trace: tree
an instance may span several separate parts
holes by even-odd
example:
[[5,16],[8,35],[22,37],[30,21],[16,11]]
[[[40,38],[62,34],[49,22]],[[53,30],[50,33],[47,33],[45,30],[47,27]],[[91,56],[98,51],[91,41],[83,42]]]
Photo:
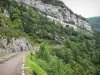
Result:
[[42,43],[40,47],[40,51],[37,53],[37,57],[38,57],[46,61],[47,62],[49,62],[51,60],[51,56],[48,49],[49,49],[49,48],[48,44],[44,43]]
[[73,65],[74,75],[84,75],[84,71],[85,72],[83,67],[79,64],[76,63],[74,67]]
[[27,12],[23,12],[23,21],[22,19],[23,23],[24,32],[29,33],[31,32],[32,28],[32,23],[30,19],[31,19],[31,18]]
[[0,0],[0,7],[3,8],[7,8],[10,4],[10,0]]
[[70,37],[67,37],[65,42],[65,46],[68,48],[71,48],[71,42],[69,38]]

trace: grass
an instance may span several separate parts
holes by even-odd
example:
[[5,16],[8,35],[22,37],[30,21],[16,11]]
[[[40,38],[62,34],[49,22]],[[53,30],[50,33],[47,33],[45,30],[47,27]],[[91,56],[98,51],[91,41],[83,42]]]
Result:
[[30,54],[27,54],[25,57],[25,67],[29,67],[30,68],[26,68],[25,71],[26,75],[48,75],[44,70],[33,61],[30,59]]

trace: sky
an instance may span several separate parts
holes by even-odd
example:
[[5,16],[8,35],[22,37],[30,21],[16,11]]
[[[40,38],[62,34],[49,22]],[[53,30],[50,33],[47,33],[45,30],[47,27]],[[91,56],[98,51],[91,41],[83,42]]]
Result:
[[100,16],[100,0],[62,0],[66,5],[67,6],[75,13],[79,14],[77,15],[82,15],[82,16],[87,18],[96,16]]

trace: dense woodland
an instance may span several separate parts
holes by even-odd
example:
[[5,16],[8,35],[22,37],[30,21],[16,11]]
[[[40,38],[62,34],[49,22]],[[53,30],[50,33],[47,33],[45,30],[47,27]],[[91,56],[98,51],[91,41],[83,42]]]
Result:
[[[2,21],[4,22],[0,21],[0,35],[4,35],[10,37],[8,38],[15,37],[28,37],[33,43],[33,47],[35,43],[40,45],[40,50],[38,51],[34,54],[32,52],[28,55],[26,57],[26,66],[30,66],[30,69],[27,71],[31,73],[28,73],[28,75],[100,75],[100,32],[96,31],[95,30],[93,34],[92,32],[92,36],[86,34],[82,34],[82,33],[78,31],[74,31],[74,30],[75,29],[66,27],[67,28],[62,27],[59,23],[55,24],[55,21],[52,21],[38,12],[37,11],[37,10],[28,6],[27,8],[25,4],[17,5],[19,4],[11,0],[10,5],[8,4],[6,5],[8,6],[2,5],[1,6],[2,11],[0,11],[0,20],[4,20]],[[3,9],[6,9],[10,14],[10,18],[6,18],[3,14]],[[6,3],[8,2],[6,2],[2,0],[1,4],[2,2]],[[6,25],[8,26],[3,26]]]

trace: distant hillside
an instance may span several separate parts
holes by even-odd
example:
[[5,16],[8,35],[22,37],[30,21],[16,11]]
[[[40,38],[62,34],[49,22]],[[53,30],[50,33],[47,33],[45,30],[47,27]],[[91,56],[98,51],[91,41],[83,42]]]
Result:
[[92,17],[87,19],[91,26],[95,29],[100,29],[100,16],[96,17]]

